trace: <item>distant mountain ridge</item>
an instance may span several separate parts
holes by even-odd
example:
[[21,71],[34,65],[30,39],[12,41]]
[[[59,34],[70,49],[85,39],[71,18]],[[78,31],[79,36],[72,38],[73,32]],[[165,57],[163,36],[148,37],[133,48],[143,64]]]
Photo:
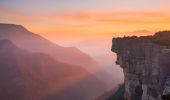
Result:
[[22,48],[31,52],[41,52],[47,54],[52,57],[59,61],[68,63],[81,66],[86,66],[86,69],[90,70],[95,69],[98,67],[99,69],[99,66],[97,62],[95,61],[89,56],[83,52],[78,49],[74,47],[63,47],[56,44],[42,37],[41,36],[34,33],[28,31],[27,29],[20,25],[10,24],[8,24],[0,23],[0,40],[7,39],[11,41],[15,44],[21,48]]
[[[21,25],[11,24],[7,24],[1,23],[0,26],[0,40],[5,40],[3,39],[9,40],[15,45],[21,49],[25,50],[27,52],[31,53],[31,55],[36,54],[44,55],[48,56],[51,60],[54,60],[60,63],[66,64],[67,66],[76,67],[72,69],[77,69],[76,73],[78,74],[73,74],[73,76],[76,75],[80,77],[83,75],[79,74],[79,69],[83,74],[85,70],[86,72],[86,76],[82,78],[78,81],[73,84],[69,84],[71,85],[66,87],[63,86],[64,88],[60,94],[57,93],[51,96],[54,98],[49,97],[51,99],[55,98],[53,99],[56,100],[56,95],[61,98],[65,97],[69,98],[74,97],[72,98],[76,97],[82,100],[83,100],[83,98],[86,100],[91,99],[89,98],[94,97],[98,94],[99,95],[103,93],[101,92],[107,91],[111,88],[114,87],[114,81],[108,78],[111,76],[106,69],[102,68],[98,63],[89,56],[75,47],[63,47],[52,42],[44,38],[37,34],[33,33],[29,31]],[[65,74],[65,71],[61,71],[59,72]],[[70,94],[71,92],[72,96],[66,96]],[[72,76],[72,72],[70,72],[71,77]],[[88,93],[89,89],[89,88],[94,90],[90,90]],[[94,85],[94,84],[99,84],[95,86]],[[70,69],[65,69],[66,71]],[[44,63],[47,61],[43,61]],[[67,83],[67,82],[68,81],[64,82]],[[84,71],[82,72],[83,69]],[[64,97],[63,94],[65,95]]]
[[[0,95],[0,99],[3,100],[53,100],[52,98],[56,98],[54,100],[67,100],[67,98],[71,98],[75,100],[77,98],[83,100],[90,100],[95,97],[99,95],[100,91],[101,93],[104,87],[104,84],[95,77],[81,67],[68,64],[59,62],[55,60],[49,56],[45,54],[39,53],[32,53],[25,50],[21,49],[14,45],[11,41],[7,40],[0,40]],[[89,88],[94,90],[92,91],[88,91]]]

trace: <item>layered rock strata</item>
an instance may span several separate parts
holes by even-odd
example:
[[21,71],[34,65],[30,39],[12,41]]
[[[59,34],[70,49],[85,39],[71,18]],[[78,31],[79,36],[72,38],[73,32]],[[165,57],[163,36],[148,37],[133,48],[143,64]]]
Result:
[[[165,87],[168,92],[170,89],[168,86],[165,86],[165,83],[167,83],[167,78],[170,74],[170,51],[169,46],[165,45],[161,45],[157,43],[153,42],[154,38],[154,36],[149,36],[147,37],[131,37],[117,38],[113,38],[112,45],[112,51],[116,53],[117,53],[117,59],[116,64],[120,65],[121,68],[123,68],[124,75],[125,79],[124,78],[125,90],[124,97],[128,100],[162,100],[163,92],[165,95]],[[168,94],[170,93],[166,93],[166,95]]]

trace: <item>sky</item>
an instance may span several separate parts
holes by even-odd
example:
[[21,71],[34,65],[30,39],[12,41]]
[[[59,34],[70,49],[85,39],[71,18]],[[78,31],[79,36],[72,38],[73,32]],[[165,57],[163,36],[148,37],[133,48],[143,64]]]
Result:
[[118,36],[120,35],[115,33],[121,33],[137,31],[144,30],[154,32],[162,30],[166,30],[170,29],[170,8],[168,4],[170,4],[170,0],[0,0],[0,22],[6,23],[10,23],[19,24],[23,25],[33,32],[39,33],[54,40],[54,36],[73,38],[73,36],[82,38],[83,37],[101,36],[106,35],[114,35]]
[[112,67],[116,58],[115,54],[110,51],[112,38],[113,37],[128,35],[151,35],[158,31],[166,30],[170,30],[170,0],[0,0],[0,23],[10,23],[22,25],[29,30],[42,36],[54,42],[63,46],[75,46],[88,54],[103,65],[111,67],[112,69],[108,68],[109,71],[115,70],[111,72],[114,76],[122,81],[123,79],[123,75],[122,70],[118,67]]

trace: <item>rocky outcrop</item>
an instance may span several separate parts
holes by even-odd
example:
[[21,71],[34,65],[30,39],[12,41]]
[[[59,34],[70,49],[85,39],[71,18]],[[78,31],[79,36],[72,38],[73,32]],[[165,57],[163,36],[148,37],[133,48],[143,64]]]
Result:
[[[113,42],[112,49],[113,52],[117,53],[117,59],[116,64],[118,64],[123,68],[124,74],[125,80],[124,78],[125,90],[124,97],[128,100],[162,100],[161,96],[162,97],[164,96],[163,91],[168,91],[170,90],[169,85],[165,87],[165,83],[167,83],[167,78],[170,74],[169,69],[170,71],[170,51],[168,43],[167,44],[168,39],[165,40],[166,35],[170,35],[170,34],[166,34],[169,32],[165,31],[167,32],[160,32],[155,34],[154,36],[136,37],[135,36],[131,37],[117,38],[113,38]],[[165,95],[169,94],[170,93],[166,93]]]

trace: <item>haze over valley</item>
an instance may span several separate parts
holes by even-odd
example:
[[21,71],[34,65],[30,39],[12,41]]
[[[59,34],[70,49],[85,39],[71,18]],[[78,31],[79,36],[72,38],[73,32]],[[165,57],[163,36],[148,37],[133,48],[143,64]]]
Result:
[[[157,98],[152,100],[161,100],[162,92],[162,84],[166,83],[165,78],[169,74],[164,66],[169,65],[168,59],[169,41],[170,19],[170,0],[0,0],[0,82],[0,100],[121,100],[124,98],[131,100],[131,97],[140,97],[140,100],[148,100],[144,98]],[[163,61],[160,59],[166,59]]]
[[[0,64],[1,68],[1,79],[2,84],[0,86],[2,89],[2,96],[1,94],[2,99],[14,100],[38,100],[44,98],[52,100],[59,99],[66,99],[70,98],[75,99],[89,100],[94,99],[98,96],[107,91],[111,88],[114,88],[118,83],[114,79],[110,70],[102,66],[96,61],[88,55],[81,51],[75,47],[63,47],[52,42],[36,34],[29,31],[21,25],[9,24],[0,24],[0,34],[1,60]],[[12,92],[9,92],[9,88],[11,88]],[[88,91],[89,87],[93,90]],[[22,92],[24,95],[19,96]],[[34,91],[33,93],[30,91]]]

